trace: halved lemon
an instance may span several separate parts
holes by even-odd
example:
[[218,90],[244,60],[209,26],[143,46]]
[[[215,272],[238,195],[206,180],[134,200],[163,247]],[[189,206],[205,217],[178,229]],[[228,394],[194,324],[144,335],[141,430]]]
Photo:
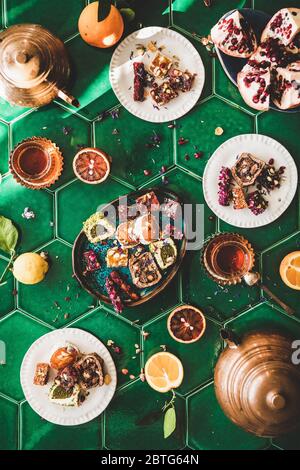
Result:
[[294,251],[286,256],[282,261],[280,267],[280,275],[284,283],[289,287],[296,290],[300,290],[300,251]]
[[184,375],[183,366],[180,360],[174,355],[168,352],[160,352],[155,354],[149,358],[145,366],[145,376],[148,383],[153,389],[161,393],[165,393],[172,389],[179,387],[181,385]]

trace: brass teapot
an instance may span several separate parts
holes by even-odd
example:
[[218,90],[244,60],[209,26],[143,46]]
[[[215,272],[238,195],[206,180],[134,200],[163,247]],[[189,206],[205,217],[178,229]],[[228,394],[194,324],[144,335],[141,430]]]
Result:
[[42,26],[34,24],[18,24],[10,27],[0,33],[0,95],[12,104],[27,107],[38,107],[50,103],[54,98],[59,97],[71,105],[78,107],[79,103],[76,99],[65,91],[70,75],[70,67],[66,49],[63,42]]
[[265,437],[275,437],[295,430],[300,424],[300,408],[299,404],[300,388],[300,367],[292,364],[292,339],[280,333],[259,331],[246,334],[241,340],[228,330],[221,330],[221,336],[227,343],[227,347],[221,354],[215,369],[215,392],[220,405],[227,417],[248,432]]

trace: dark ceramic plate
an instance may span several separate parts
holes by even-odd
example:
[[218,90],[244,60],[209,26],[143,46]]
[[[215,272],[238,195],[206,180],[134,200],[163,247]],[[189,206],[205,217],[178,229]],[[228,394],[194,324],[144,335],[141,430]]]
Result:
[[[231,81],[237,86],[237,75],[241,70],[246,63],[248,59],[242,59],[229,56],[223,53],[220,49],[216,48],[216,52],[223,68],[226,74]],[[256,10],[244,8],[245,9],[239,9],[245,18],[251,25],[255,33],[258,40],[259,41],[263,30],[272,16],[260,10]],[[300,107],[288,110],[283,110],[279,109],[276,105],[271,102],[270,104],[270,108],[279,111],[289,113],[294,113],[300,111]],[[230,15],[235,10],[231,10],[230,12],[226,13],[223,17]]]
[[[94,244],[89,242],[84,232],[82,230],[75,241],[73,249],[73,271],[77,279],[83,288],[92,295],[101,300],[107,303],[111,303],[105,288],[105,280],[112,270],[117,270],[134,288],[139,293],[140,297],[137,301],[123,299],[124,304],[130,307],[138,305],[143,303],[157,295],[169,284],[177,272],[185,254],[186,248],[186,239],[184,235],[182,240],[174,240],[177,248],[177,258],[175,264],[164,270],[160,270],[162,278],[158,284],[144,289],[138,289],[133,285],[131,275],[128,267],[114,268],[108,268],[105,261],[107,250],[112,247],[116,246],[114,238],[101,243]],[[160,203],[166,198],[174,200],[182,204],[178,196],[173,192],[159,188],[155,188],[151,189],[147,188],[127,195],[128,201],[128,206],[135,203],[136,198],[149,192],[154,191]],[[101,268],[93,273],[83,274],[85,267],[83,253],[90,249],[94,250],[101,265]],[[116,208],[116,226],[119,226],[118,208],[120,199],[116,199],[101,209],[104,214],[108,207],[112,205]],[[164,227],[167,222],[160,213],[159,217],[160,227]],[[136,248],[137,247],[129,249],[129,258]],[[182,221],[182,233],[185,233],[184,221]],[[148,246],[144,246],[145,250],[149,251]],[[174,223],[168,219],[168,222]]]

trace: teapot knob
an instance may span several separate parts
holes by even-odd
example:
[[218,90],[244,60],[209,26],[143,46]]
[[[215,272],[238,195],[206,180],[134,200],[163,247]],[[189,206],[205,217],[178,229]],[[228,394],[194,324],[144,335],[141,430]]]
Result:
[[17,53],[16,58],[16,62],[20,64],[24,64],[28,62],[29,58],[28,54],[25,52],[21,52],[21,51]]
[[275,410],[280,410],[284,408],[286,404],[286,400],[285,400],[284,396],[279,393],[272,391],[267,395],[267,403],[269,404],[270,408],[272,408]]

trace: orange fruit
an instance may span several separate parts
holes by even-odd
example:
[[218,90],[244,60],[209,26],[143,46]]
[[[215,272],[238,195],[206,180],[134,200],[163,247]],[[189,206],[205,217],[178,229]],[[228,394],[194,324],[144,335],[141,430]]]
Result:
[[73,162],[73,169],[76,176],[82,181],[89,184],[97,184],[101,183],[105,181],[109,175],[110,171],[110,157],[106,153],[101,150],[97,148],[88,147],[80,150],[75,156]]
[[182,364],[180,360],[174,355],[168,352],[160,352],[155,354],[149,358],[145,366],[145,376],[148,383],[153,389],[161,393],[165,393],[171,390],[180,386],[182,382],[184,373]]
[[294,251],[286,256],[282,261],[280,267],[280,275],[284,283],[289,287],[296,290],[300,290],[300,251]]
[[79,33],[84,41],[93,46],[101,48],[107,48],[112,46],[118,42],[122,35],[124,30],[124,24],[122,16],[117,8],[112,5],[109,15],[102,21],[98,22],[98,1],[90,3],[83,9],[79,18],[78,25]]

